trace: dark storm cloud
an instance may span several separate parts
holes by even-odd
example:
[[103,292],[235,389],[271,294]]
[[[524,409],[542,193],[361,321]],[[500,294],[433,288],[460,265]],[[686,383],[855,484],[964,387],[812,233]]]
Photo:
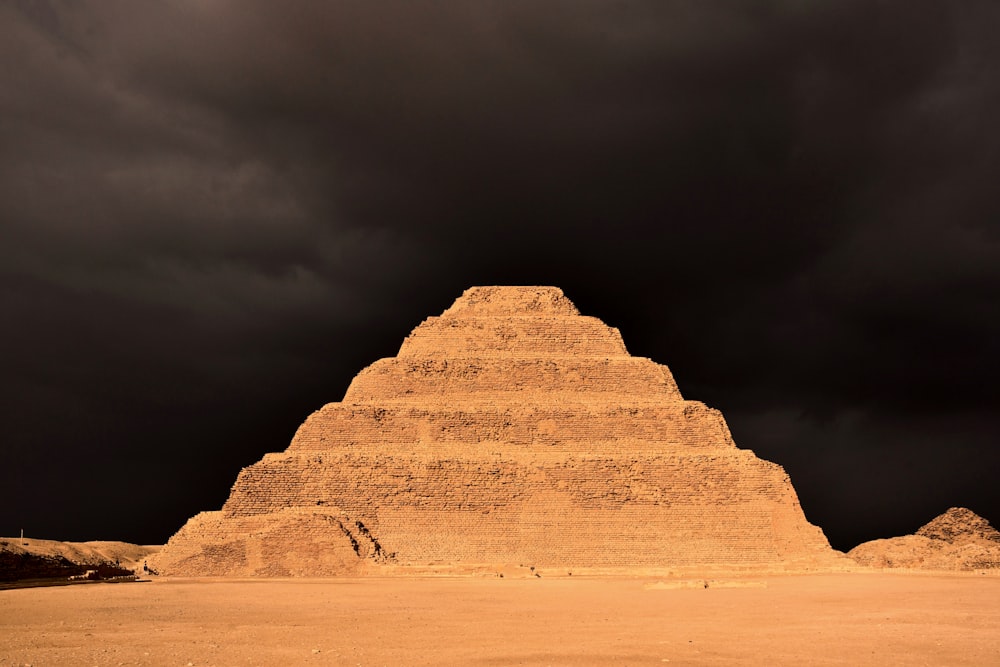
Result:
[[[994,184],[1000,154],[997,11],[993,3],[793,2],[483,2],[475,3],[67,2],[22,0],[0,6],[0,147],[0,294],[13,326],[4,330],[7,451],[49,489],[71,482],[89,458],[112,458],[164,508],[142,540],[161,540],[185,515],[221,502],[199,494],[182,504],[171,480],[193,474],[222,494],[239,466],[280,447],[307,411],[339,397],[354,371],[393,352],[408,330],[474,283],[560,284],[584,311],[620,327],[631,351],[671,365],[685,394],[724,409],[739,443],[789,467],[807,508],[841,546],[892,521],[855,530],[833,510],[906,497],[924,484],[926,470],[954,468],[950,451],[995,467],[1000,278],[999,206]],[[957,471],[937,483],[934,500],[960,496],[983,480]],[[1000,519],[997,499],[973,494],[983,515]],[[45,515],[19,500],[14,508],[39,524]],[[844,483],[846,472],[867,462],[869,473]],[[905,450],[916,471],[893,463]],[[46,469],[42,456],[74,463]]]

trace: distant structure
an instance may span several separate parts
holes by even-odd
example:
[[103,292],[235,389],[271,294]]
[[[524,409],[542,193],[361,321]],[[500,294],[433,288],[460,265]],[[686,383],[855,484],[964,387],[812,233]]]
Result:
[[904,568],[913,569],[975,571],[1000,568],[1000,533],[990,525],[987,520],[966,508],[953,507],[920,528],[915,534],[866,542],[851,550],[847,555],[862,565],[880,568]]
[[197,514],[151,560],[162,574],[312,576],[427,567],[462,568],[508,564],[554,568],[813,568],[840,562],[820,529],[807,522],[784,469],[736,447],[721,413],[701,403],[683,399],[667,366],[629,355],[618,331],[593,317],[584,317],[556,287],[473,287],[440,316],[427,318],[405,339],[397,356],[377,361],[356,375],[342,402],[330,403],[308,417],[284,452],[269,454],[240,473],[222,510]]

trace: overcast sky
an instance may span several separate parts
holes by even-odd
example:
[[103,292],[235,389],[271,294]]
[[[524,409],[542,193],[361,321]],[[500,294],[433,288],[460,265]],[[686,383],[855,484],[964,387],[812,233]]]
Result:
[[301,420],[324,403],[339,400],[354,374],[379,357],[393,356],[408,331],[476,284],[554,284],[584,312],[620,329],[630,352],[670,366],[684,395],[723,410],[739,445],[787,468],[809,520],[822,527],[836,548],[911,531],[954,504],[1000,523],[1000,307],[1000,5],[994,1],[816,1],[271,2],[266,0],[0,0],[0,535],[163,543],[192,514],[221,507],[240,468],[286,446]]

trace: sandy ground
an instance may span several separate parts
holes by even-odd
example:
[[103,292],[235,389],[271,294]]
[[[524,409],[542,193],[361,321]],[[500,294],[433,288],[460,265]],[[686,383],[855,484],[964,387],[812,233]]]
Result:
[[854,573],[722,580],[709,583],[648,578],[408,578],[238,581],[161,579],[146,583],[124,583],[0,591],[0,665],[381,665],[679,665],[702,664],[753,665],[1000,665],[1000,577]]

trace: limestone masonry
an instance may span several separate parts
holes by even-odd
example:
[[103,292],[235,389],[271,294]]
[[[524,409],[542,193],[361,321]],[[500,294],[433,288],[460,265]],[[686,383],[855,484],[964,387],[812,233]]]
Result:
[[617,329],[584,315],[555,287],[477,287],[467,290],[443,315],[426,319],[404,341],[397,356],[377,361],[356,375],[342,402],[330,403],[308,417],[284,452],[270,454],[241,472],[223,509],[194,516],[165,546],[154,562],[161,573],[188,575],[319,575],[438,566],[531,565],[540,568],[680,568],[709,565],[727,568],[828,565],[838,559],[820,530],[806,521],[788,477],[782,468],[735,446],[722,414],[697,401],[683,400],[668,367],[629,355]]

